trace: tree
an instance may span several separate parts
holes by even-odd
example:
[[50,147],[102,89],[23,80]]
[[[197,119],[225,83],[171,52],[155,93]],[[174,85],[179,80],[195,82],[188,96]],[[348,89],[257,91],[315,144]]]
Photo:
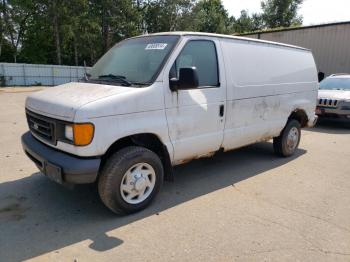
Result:
[[49,0],[49,13],[51,18],[52,16],[52,23],[55,40],[56,48],[57,62],[60,66],[62,63],[61,47],[60,28],[60,24],[61,20],[60,11],[62,10],[61,1],[57,0]]
[[[65,34],[64,44],[66,50],[73,51],[73,53],[69,52],[69,57],[71,60],[74,56],[74,63],[77,67],[79,64],[79,47],[82,46],[82,39],[86,31],[84,30],[86,25],[93,21],[89,21],[88,10],[88,0],[74,0],[73,6],[71,2],[65,4],[66,9],[64,22],[62,26],[62,30]],[[69,6],[66,5],[69,4]]]
[[234,25],[233,27],[235,32],[238,33],[250,32],[252,31],[261,30],[263,27],[262,15],[254,13],[252,16],[249,15],[247,10],[242,10],[241,13],[240,17],[234,21]]
[[194,3],[194,0],[160,0],[156,1],[148,1],[143,3],[143,11],[142,16],[144,31],[150,33],[165,31],[170,31],[185,30],[188,26],[190,17]]
[[249,14],[247,10],[243,10],[238,18],[230,17],[221,0],[0,0],[0,61],[52,64],[83,65],[83,61],[87,61],[88,65],[93,65],[101,55],[105,53],[111,46],[123,39],[144,33],[150,33],[166,31],[197,31],[232,34],[290,25],[301,24],[302,18],[296,14],[302,0],[266,0],[262,1],[263,14]]
[[267,28],[286,27],[294,26],[302,24],[302,17],[297,14],[300,5],[302,4],[303,0],[265,0],[261,2],[261,7],[263,11],[262,16],[264,23]]
[[24,35],[27,28],[27,23],[35,11],[35,6],[32,1],[28,0],[11,0],[13,1],[6,0],[2,0],[1,5],[1,18],[2,16],[1,25],[1,30],[2,40],[3,38],[7,39],[11,46],[11,50],[13,58],[13,62],[17,62],[18,50],[21,44]]
[[95,0],[91,2],[90,7],[93,13],[98,19],[100,24],[102,40],[103,48],[103,52],[106,52],[110,48],[112,44],[125,38],[139,34],[139,15],[137,7],[137,1],[133,0]]
[[232,20],[229,18],[227,10],[224,7],[221,0],[200,0],[193,9],[193,25],[194,23],[193,29],[197,31],[205,32],[220,33],[229,33],[230,23]]
[[4,12],[4,7],[3,3],[0,3],[0,57],[1,59],[2,52],[2,48],[5,41],[5,37],[4,33],[5,29]]
[[18,61],[28,63],[51,64],[57,64],[57,59],[56,48],[54,36],[53,27],[51,23],[51,19],[47,12],[47,5],[44,5],[37,0],[36,5],[37,11],[33,15],[27,22],[25,34],[24,33],[19,52]]

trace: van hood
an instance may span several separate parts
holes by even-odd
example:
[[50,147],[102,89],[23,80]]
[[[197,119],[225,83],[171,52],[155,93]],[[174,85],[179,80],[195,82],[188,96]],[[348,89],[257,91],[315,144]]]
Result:
[[321,98],[341,100],[350,100],[350,90],[319,90],[318,93],[318,98],[321,99]]
[[26,100],[26,108],[37,113],[46,115],[47,116],[68,121],[73,121],[76,112],[80,107],[103,98],[131,91],[134,88],[120,86],[86,83],[68,83],[54,87],[50,87],[42,91],[31,94]]

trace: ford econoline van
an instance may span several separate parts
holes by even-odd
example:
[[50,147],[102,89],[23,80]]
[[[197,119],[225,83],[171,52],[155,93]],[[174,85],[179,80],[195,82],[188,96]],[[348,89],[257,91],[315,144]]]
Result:
[[291,156],[297,149],[300,139],[302,127],[313,126],[316,120],[315,111],[318,86],[317,72],[313,56],[310,50],[294,46],[245,38],[214,34],[183,32],[172,32],[147,35],[127,39],[115,45],[97,62],[80,82],[64,84],[30,95],[26,101],[25,110],[30,131],[22,135],[22,144],[25,152],[45,175],[60,184],[80,184],[97,182],[99,194],[104,204],[115,213],[124,214],[138,211],[149,205],[160,189],[164,179],[172,180],[173,175],[172,167],[198,158],[210,156],[220,150],[227,151],[261,141],[272,139],[275,152],[282,157]]

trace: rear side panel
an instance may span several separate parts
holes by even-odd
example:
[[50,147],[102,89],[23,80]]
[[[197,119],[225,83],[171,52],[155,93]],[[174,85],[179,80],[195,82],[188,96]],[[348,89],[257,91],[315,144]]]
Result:
[[318,85],[317,80],[317,73],[313,57],[310,51],[288,47],[242,40],[221,39],[224,55],[227,79],[227,114],[224,138],[224,148],[227,150],[270,138],[278,135],[285,125],[290,114],[296,109],[301,109],[305,111],[310,119],[314,117]]

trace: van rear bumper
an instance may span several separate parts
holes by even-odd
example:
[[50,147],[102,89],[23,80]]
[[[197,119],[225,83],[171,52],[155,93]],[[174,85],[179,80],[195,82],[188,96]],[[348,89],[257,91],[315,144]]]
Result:
[[23,148],[28,157],[34,162],[41,172],[54,181],[61,184],[85,184],[92,183],[96,181],[101,161],[101,158],[81,158],[70,155],[61,151],[56,150],[40,142],[32,136],[31,132],[26,132],[21,139]]

